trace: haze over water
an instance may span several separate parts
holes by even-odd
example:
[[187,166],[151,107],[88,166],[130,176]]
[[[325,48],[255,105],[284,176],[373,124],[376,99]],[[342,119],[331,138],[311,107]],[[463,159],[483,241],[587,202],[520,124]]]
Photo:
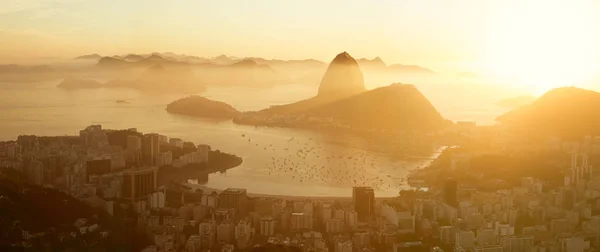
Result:
[[[229,170],[224,174],[211,174],[204,186],[217,189],[232,187],[247,188],[250,193],[265,194],[278,193],[293,196],[350,196],[352,186],[359,185],[371,186],[377,189],[377,196],[396,196],[399,189],[407,187],[403,179],[411,169],[422,167],[430,162],[439,152],[432,147],[431,152],[422,154],[423,159],[400,160],[392,158],[388,153],[378,153],[367,149],[367,141],[348,134],[327,134],[306,130],[238,125],[231,122],[169,114],[165,110],[165,104],[182,96],[147,94],[131,89],[102,89],[66,91],[55,87],[58,81],[28,83],[2,83],[0,95],[0,139],[9,140],[23,134],[50,135],[77,135],[79,130],[90,124],[101,124],[108,129],[122,129],[134,127],[145,133],[154,132],[198,143],[208,143],[215,149],[240,156],[245,160],[241,166]],[[316,87],[301,85],[285,85],[272,88],[260,89],[234,87],[210,88],[202,94],[208,98],[226,102],[244,111],[261,109],[269,106],[297,101],[314,95]],[[461,116],[481,115],[481,121],[491,121],[495,116],[494,106],[483,106],[478,109],[459,111],[452,120],[459,120]],[[441,106],[434,103],[448,102],[449,98],[439,99],[431,100],[445,116],[444,108],[454,109],[455,105]],[[117,103],[116,100],[125,100],[127,104]]]

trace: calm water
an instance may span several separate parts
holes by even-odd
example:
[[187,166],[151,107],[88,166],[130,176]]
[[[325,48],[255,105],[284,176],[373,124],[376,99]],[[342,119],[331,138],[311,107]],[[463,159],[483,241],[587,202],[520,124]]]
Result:
[[[54,135],[75,135],[81,129],[90,124],[102,124],[104,128],[119,129],[135,127],[141,132],[156,132],[172,137],[178,137],[197,143],[208,143],[215,149],[241,156],[244,160],[243,164],[222,174],[211,174],[204,186],[219,189],[230,187],[247,188],[249,192],[263,194],[283,194],[297,196],[349,196],[353,185],[373,186],[378,196],[396,196],[399,189],[408,187],[402,180],[410,170],[424,166],[437,156],[439,150],[433,149],[421,159],[403,160],[392,159],[388,154],[367,151],[365,140],[344,134],[322,134],[314,131],[237,125],[229,121],[219,121],[168,114],[164,109],[166,104],[182,96],[145,94],[129,89],[106,89],[67,91],[54,87],[60,81],[18,84],[14,83],[0,83],[0,140],[16,139],[19,134]],[[288,85],[270,89],[212,88],[202,95],[209,98],[226,102],[241,110],[254,110],[307,98],[316,94],[316,86]],[[486,114],[488,120],[494,116],[484,111],[465,111],[464,116]],[[118,104],[115,100],[125,100],[129,104]],[[444,109],[432,101],[443,114]],[[464,118],[448,118],[456,120]]]

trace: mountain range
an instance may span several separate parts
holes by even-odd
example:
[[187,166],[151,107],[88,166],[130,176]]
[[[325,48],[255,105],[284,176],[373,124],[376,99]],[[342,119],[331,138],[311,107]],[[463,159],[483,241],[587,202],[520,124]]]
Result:
[[346,52],[342,52],[331,61],[321,81],[317,96],[291,104],[275,106],[256,112],[246,112],[235,118],[234,122],[244,124],[284,126],[309,126],[320,125],[326,127],[339,127],[360,130],[371,130],[391,132],[402,131],[431,131],[443,128],[449,124],[414,85],[395,84],[367,91],[364,86],[364,80],[359,63]]
[[434,74],[435,72],[430,69],[415,65],[409,65],[397,64],[387,65],[379,56],[370,60],[365,58],[362,58],[357,61],[361,68],[366,71],[376,71],[393,74],[394,73],[398,74],[402,73],[407,74]]

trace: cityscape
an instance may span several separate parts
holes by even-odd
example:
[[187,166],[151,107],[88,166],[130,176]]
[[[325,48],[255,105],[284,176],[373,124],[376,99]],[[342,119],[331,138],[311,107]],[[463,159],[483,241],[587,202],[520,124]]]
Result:
[[[134,128],[121,130],[103,129],[101,125],[91,125],[80,131],[79,136],[19,136],[16,141],[1,142],[0,151],[3,193],[8,189],[7,179],[31,183],[38,190],[51,190],[81,202],[95,210],[73,211],[64,220],[70,221],[51,228],[41,223],[19,220],[19,216],[9,210],[10,201],[2,200],[2,226],[11,228],[4,233],[4,246],[40,249],[51,246],[75,249],[102,249],[109,250],[135,246],[141,251],[238,251],[267,246],[286,246],[304,251],[590,251],[597,246],[600,236],[600,220],[597,216],[600,206],[596,199],[600,185],[589,158],[600,154],[600,139],[588,137],[568,142],[551,139],[540,143],[519,144],[518,154],[550,152],[567,159],[557,184],[534,177],[520,177],[515,184],[498,186],[500,190],[478,190],[481,186],[468,180],[499,180],[471,168],[471,161],[492,153],[518,153],[512,148],[518,140],[488,139],[502,144],[470,150],[459,147],[449,148],[429,167],[412,173],[409,179],[415,189],[402,191],[394,198],[378,198],[371,187],[354,187],[350,198],[324,198],[273,196],[254,196],[245,189],[232,187],[224,190],[194,189],[183,182],[163,181],[157,176],[188,167],[210,173],[211,149],[209,145],[193,143],[154,133],[143,134]],[[124,235],[118,229],[138,237],[135,244],[119,245],[117,235]],[[473,140],[471,144],[485,140],[483,136],[478,136],[470,130],[459,133]],[[25,188],[21,197],[27,198],[28,192]],[[109,220],[123,222],[120,227]],[[454,174],[455,178],[445,177],[447,173]]]
[[152,0],[136,1],[76,0],[0,0],[0,251],[134,252],[600,252],[600,22],[600,1],[594,0],[310,0],[294,1],[260,0],[246,1]]

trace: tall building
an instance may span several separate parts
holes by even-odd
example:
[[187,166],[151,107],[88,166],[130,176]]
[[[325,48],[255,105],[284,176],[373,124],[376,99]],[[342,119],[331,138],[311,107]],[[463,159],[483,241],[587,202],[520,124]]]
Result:
[[203,249],[210,249],[215,244],[216,236],[216,222],[212,220],[200,223],[199,228],[199,232],[201,239],[201,244]]
[[106,132],[103,131],[101,125],[91,125],[80,131],[80,139],[84,146],[96,148],[108,144],[108,140]]
[[178,138],[172,138],[170,139],[169,140],[169,144],[174,147],[183,148],[183,145],[184,141],[182,139]]
[[475,246],[475,235],[473,231],[459,231],[461,232],[457,232],[456,237],[455,245],[457,248],[468,249],[473,249]]
[[446,203],[456,208],[458,205],[458,184],[456,180],[452,179],[448,179],[444,182],[443,191],[443,198]]
[[334,247],[334,251],[337,252],[352,252],[353,250],[353,246],[351,241],[350,240],[346,240],[344,241],[339,241],[335,243]]
[[440,234],[440,239],[443,244],[452,244],[455,242],[456,232],[455,228],[452,226],[443,226],[439,228]]
[[44,182],[44,166],[43,162],[36,160],[29,162],[29,169],[28,176],[30,181],[37,185],[42,185]]
[[157,187],[157,175],[158,167],[143,167],[139,168],[136,168],[124,171],[123,173],[122,196],[123,198],[133,200],[143,199],[155,191]]
[[252,238],[253,232],[250,222],[244,220],[240,220],[236,226],[235,230],[235,234],[236,244],[238,249],[244,249],[247,247],[251,245],[250,242]]
[[237,211],[242,213],[246,213],[247,199],[247,194],[246,189],[230,188],[225,189],[227,190],[222,191],[219,195],[219,208],[233,208]]
[[354,208],[358,216],[358,221],[365,221],[369,219],[373,216],[375,209],[374,190],[370,187],[353,187],[353,198]]
[[259,228],[260,235],[267,237],[273,236],[275,234],[274,232],[275,226],[275,222],[274,218],[269,216],[270,217],[264,217],[260,219],[260,230]]
[[294,230],[299,231],[303,231],[312,230],[313,226],[313,220],[312,215],[307,214],[303,213],[292,213],[291,218],[291,229]]
[[233,222],[229,220],[228,220],[219,224],[216,229],[216,234],[217,242],[232,243],[234,239],[234,234],[235,230]]
[[136,165],[140,165],[142,162],[142,139],[139,137],[134,135],[130,135],[128,136],[127,137],[127,145],[128,161],[132,164]]
[[143,164],[148,165],[155,165],[156,157],[159,153],[160,147],[159,139],[159,135],[154,133],[149,133],[151,134],[145,134],[142,139],[142,158]]

